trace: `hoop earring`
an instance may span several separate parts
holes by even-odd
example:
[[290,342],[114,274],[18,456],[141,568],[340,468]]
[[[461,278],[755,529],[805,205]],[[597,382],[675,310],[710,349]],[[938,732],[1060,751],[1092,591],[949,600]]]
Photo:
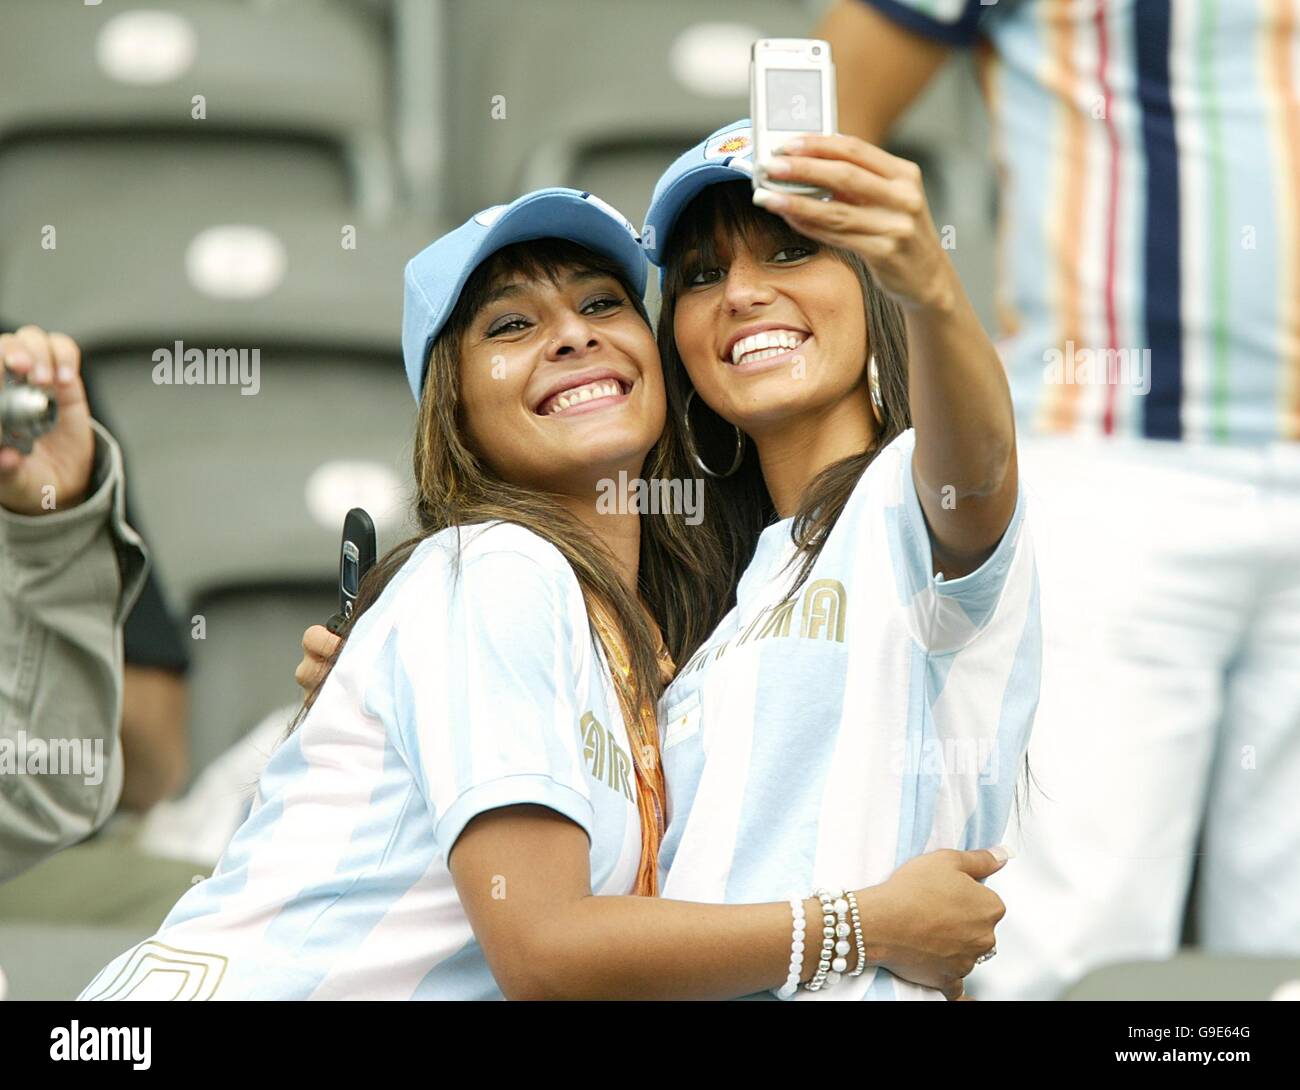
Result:
[[868,375],[869,391],[871,404],[874,417],[878,426],[884,426],[884,404],[880,386],[879,370],[876,358],[873,353],[869,358]]
[[707,476],[718,479],[726,478],[734,474],[739,468],[743,459],[745,434],[736,426],[736,451],[732,464],[725,472],[719,473],[712,470],[701,459],[695,444],[689,418],[689,412],[692,400],[697,392],[692,388],[687,395],[683,417],[685,445],[693,461]]

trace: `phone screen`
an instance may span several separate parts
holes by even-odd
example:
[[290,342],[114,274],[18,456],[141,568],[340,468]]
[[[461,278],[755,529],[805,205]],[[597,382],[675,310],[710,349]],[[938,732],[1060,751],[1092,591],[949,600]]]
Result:
[[822,126],[821,72],[815,70],[799,69],[768,69],[766,73],[766,128],[771,130],[820,132]]

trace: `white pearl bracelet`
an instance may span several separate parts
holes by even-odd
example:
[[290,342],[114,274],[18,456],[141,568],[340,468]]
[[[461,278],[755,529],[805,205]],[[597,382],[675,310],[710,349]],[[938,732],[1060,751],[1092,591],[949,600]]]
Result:
[[797,991],[802,974],[805,946],[804,942],[806,931],[805,925],[806,917],[802,900],[797,897],[791,897],[789,901],[792,913],[792,925],[791,954],[786,981],[776,993],[778,998],[785,1000],[791,999]]

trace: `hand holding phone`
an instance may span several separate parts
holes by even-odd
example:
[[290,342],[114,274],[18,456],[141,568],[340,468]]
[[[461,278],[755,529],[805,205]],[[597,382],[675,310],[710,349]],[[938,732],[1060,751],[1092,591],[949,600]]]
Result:
[[313,702],[317,689],[329,666],[331,659],[341,642],[341,638],[323,625],[315,624],[305,630],[302,641],[303,657],[294,674],[296,683],[303,689],[305,700],[309,706]]
[[798,136],[834,134],[837,127],[835,72],[829,42],[817,39],[760,39],[754,43],[751,52],[750,83],[750,103],[756,165],[752,186],[823,198],[831,196],[827,190],[806,185],[779,181],[765,176],[759,168],[764,159],[776,153],[785,142]]

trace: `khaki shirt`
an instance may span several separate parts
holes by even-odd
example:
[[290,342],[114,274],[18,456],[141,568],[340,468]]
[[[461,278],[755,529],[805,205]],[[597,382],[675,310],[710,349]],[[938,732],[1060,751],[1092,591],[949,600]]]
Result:
[[95,421],[94,467],[87,497],[76,507],[28,517],[0,508],[0,881],[10,878],[58,850],[86,838],[114,812],[122,787],[121,715],[123,674],[122,626],[142,588],[149,562],[141,539],[125,522],[123,461],[116,441]]

